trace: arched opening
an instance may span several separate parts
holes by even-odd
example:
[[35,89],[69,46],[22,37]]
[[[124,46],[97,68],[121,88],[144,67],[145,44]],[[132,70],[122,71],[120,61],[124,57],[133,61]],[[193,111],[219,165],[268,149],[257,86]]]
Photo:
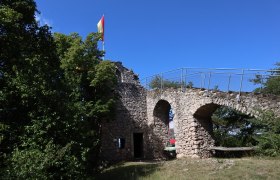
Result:
[[162,139],[167,139],[168,134],[169,122],[169,114],[171,107],[171,106],[168,102],[164,100],[160,100],[156,105],[153,112],[154,120],[155,132],[160,135]]
[[169,144],[171,147],[175,147],[175,140],[176,142],[175,137],[175,132],[174,117],[175,115],[173,110],[174,109],[170,108],[169,113]]
[[212,154],[210,154],[208,148],[214,146],[215,140],[214,141],[213,130],[213,126],[211,117],[213,113],[214,113],[219,106],[219,105],[211,103],[212,104],[207,104],[199,108],[194,114],[194,118],[197,124],[196,133],[196,137],[193,139],[196,141],[195,143],[197,147],[196,147],[198,150],[198,155],[201,157],[208,157]]
[[123,82],[123,80],[122,73],[117,69],[116,68],[116,73],[117,79],[119,83]]
[[255,146],[257,142],[256,141],[253,137],[259,133],[260,128],[258,124],[254,123],[256,119],[253,117],[231,108],[226,106],[221,106],[213,113],[212,117],[213,127],[213,132],[215,140],[215,146],[232,147],[246,147]]
[[247,147],[254,146],[256,142],[252,138],[252,134],[257,133],[257,129],[252,125],[252,121],[253,117],[245,114],[226,106],[222,106],[212,103],[205,105],[201,107],[194,113],[194,117],[197,124],[197,137],[194,137],[197,141],[199,151],[199,155],[203,157],[210,157],[209,147],[217,146],[228,147]]
[[[156,105],[153,112],[154,120],[154,134],[157,138],[156,142],[154,142],[156,147],[158,148],[158,153],[162,155],[159,156],[166,156],[162,154],[166,148],[171,151],[172,151],[172,156],[175,155],[175,144],[174,125],[173,119],[174,117],[174,113],[169,102],[165,100],[160,100]],[[170,147],[169,149],[166,147]]]

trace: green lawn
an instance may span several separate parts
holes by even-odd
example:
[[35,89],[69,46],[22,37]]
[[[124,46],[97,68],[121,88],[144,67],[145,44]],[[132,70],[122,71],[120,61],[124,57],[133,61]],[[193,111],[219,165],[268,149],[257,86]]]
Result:
[[195,159],[188,158],[176,160],[149,163],[147,162],[131,162],[121,163],[114,166],[105,170],[99,175],[95,178],[102,180],[128,180],[143,179],[168,180],[173,179],[177,180],[190,179],[222,179],[220,180],[229,179],[280,179],[280,159],[256,158],[225,159]]

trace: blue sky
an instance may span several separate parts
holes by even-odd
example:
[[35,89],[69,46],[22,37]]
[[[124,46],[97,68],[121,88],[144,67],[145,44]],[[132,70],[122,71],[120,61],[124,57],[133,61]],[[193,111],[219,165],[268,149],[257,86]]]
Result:
[[105,39],[106,59],[117,61],[122,61],[124,65],[138,74],[142,78],[157,73],[182,67],[225,68],[256,68],[264,69],[275,68],[274,64],[278,61],[280,62],[280,0],[172,0],[113,0],[36,0],[38,8],[41,13],[39,17],[41,23],[50,24],[53,28],[53,32],[59,32],[67,34],[72,32],[76,32],[85,37],[88,33],[97,31],[96,25],[103,13],[105,16]]

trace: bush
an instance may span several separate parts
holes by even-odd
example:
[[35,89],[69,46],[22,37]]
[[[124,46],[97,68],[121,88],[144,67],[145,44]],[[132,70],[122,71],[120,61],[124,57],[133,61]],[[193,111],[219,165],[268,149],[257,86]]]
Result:
[[257,154],[262,155],[275,157],[276,156],[280,156],[280,134],[271,133],[267,133],[255,138],[258,142],[258,147],[256,151]]
[[34,147],[22,150],[16,148],[12,154],[10,162],[11,164],[10,169],[7,170],[7,178],[18,179],[30,179],[30,177],[37,179],[72,179],[81,178],[82,176],[81,166],[75,156],[71,155],[70,149],[72,144],[69,144],[63,147],[56,146],[53,142],[49,142],[46,146],[44,150],[37,147],[35,149]]
[[252,122],[255,124],[259,127],[260,127],[258,135],[255,136],[255,140],[258,142],[258,146],[256,152],[256,153],[260,155],[271,156],[275,157],[276,156],[280,156],[280,118],[275,115],[272,111],[260,111],[260,117],[254,121]]

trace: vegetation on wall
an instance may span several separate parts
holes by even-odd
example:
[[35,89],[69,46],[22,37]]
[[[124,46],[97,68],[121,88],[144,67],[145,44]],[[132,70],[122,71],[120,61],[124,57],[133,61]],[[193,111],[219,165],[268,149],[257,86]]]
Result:
[[149,88],[154,89],[169,88],[173,88],[177,89],[182,87],[183,86],[187,88],[192,88],[193,86],[193,82],[188,82],[186,85],[185,82],[173,81],[166,79],[162,78],[160,75],[156,75],[158,76],[153,77],[149,84]]

